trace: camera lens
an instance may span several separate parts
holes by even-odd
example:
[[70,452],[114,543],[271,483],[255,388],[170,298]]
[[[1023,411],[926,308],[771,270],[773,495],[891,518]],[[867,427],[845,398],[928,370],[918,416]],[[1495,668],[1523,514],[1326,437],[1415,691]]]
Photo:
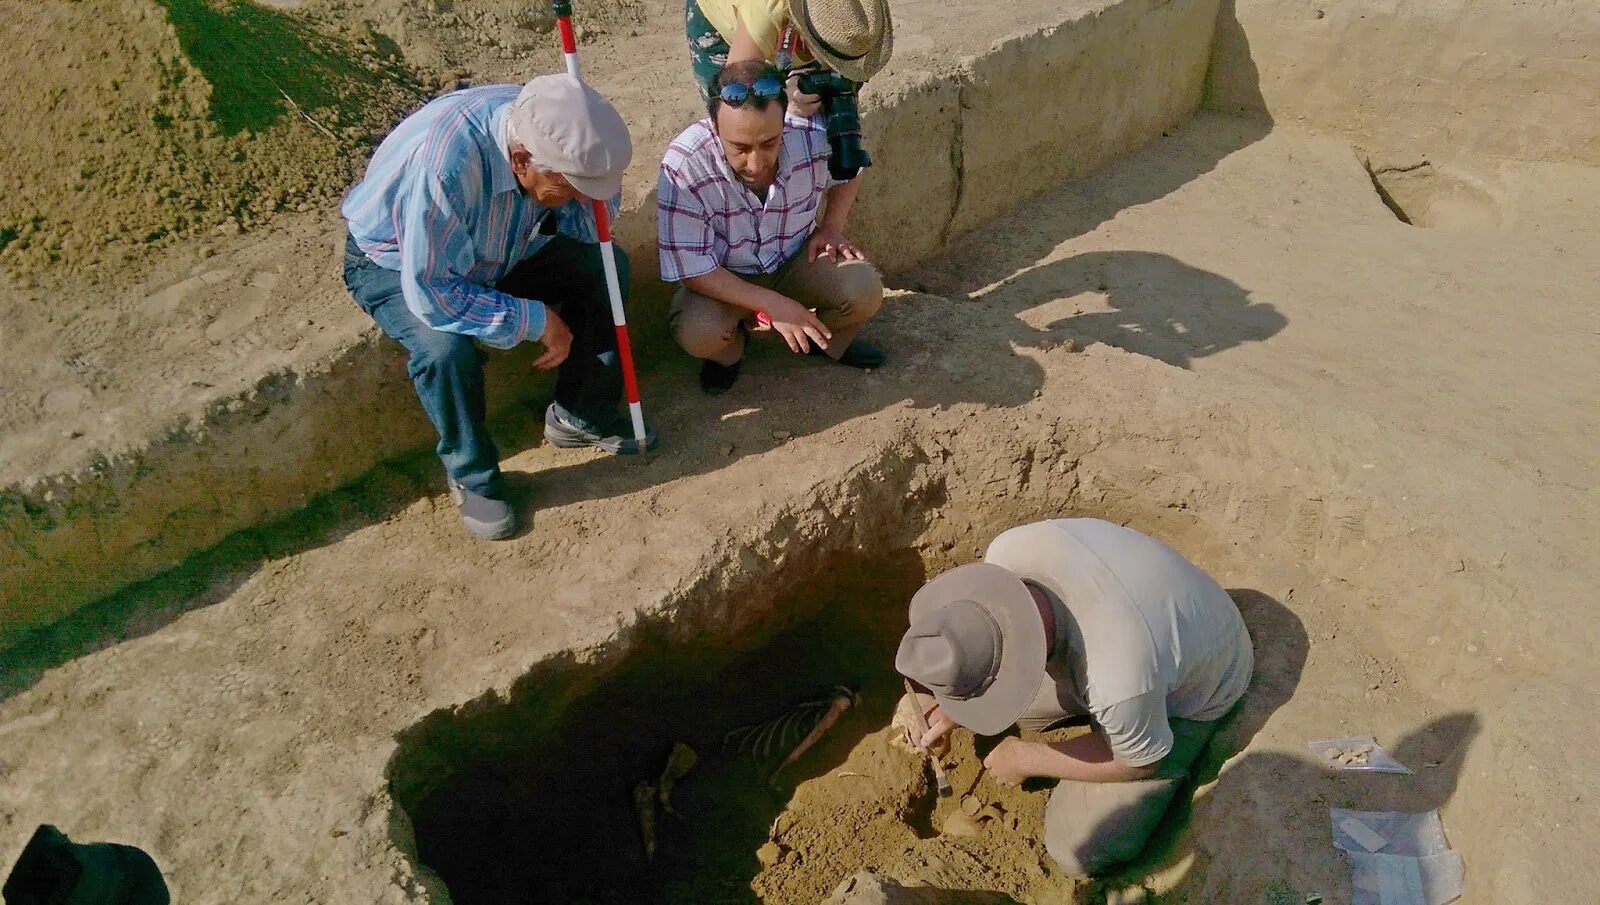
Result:
[[843,180],[853,179],[862,168],[870,166],[870,158],[862,145],[859,118],[853,96],[841,96],[836,100],[834,108],[827,116],[827,131],[831,152],[829,163],[830,174],[836,179]]
[[826,127],[830,148],[829,172],[834,178],[842,181],[855,178],[861,169],[871,165],[870,158],[862,145],[855,83],[834,72],[808,72],[802,74],[798,87],[802,92],[818,96],[821,100],[826,120]]

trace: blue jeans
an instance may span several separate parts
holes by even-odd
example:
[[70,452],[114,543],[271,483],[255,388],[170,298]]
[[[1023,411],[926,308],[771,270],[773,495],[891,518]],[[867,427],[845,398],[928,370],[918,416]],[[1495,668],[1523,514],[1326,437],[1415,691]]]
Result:
[[[474,493],[498,496],[503,492],[497,449],[485,425],[484,354],[469,337],[433,329],[411,312],[403,297],[399,273],[378,266],[347,236],[343,278],[356,303],[390,336],[409,350],[408,372],[421,404],[440,437],[436,450],[450,479]],[[622,384],[615,337],[599,247],[554,235],[535,255],[519,264],[494,287],[517,297],[538,299],[554,306],[574,336],[569,356],[558,368],[554,398],[557,409],[567,419],[589,429],[607,429],[617,420]],[[630,282],[628,259],[620,249],[615,250],[622,294],[626,299]]]

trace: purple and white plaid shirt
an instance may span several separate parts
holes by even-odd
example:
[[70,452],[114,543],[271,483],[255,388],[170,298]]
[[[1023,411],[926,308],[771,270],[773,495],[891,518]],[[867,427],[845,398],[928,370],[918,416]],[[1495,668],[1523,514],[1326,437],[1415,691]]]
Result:
[[772,273],[802,250],[815,225],[823,192],[839,183],[828,174],[829,148],[823,119],[786,117],[776,179],[764,202],[736,179],[708,117],[692,125],[673,141],[666,152],[658,182],[658,242],[661,277],[666,282],[678,282],[713,272],[719,265],[735,273],[750,275]]

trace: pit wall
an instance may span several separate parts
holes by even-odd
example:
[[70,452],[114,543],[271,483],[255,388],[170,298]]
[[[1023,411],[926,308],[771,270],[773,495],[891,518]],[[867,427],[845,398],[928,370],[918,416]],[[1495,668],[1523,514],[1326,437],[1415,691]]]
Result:
[[1225,113],[1260,116],[1350,138],[1366,149],[1442,154],[1467,154],[1532,161],[1600,164],[1600,6],[1589,0],[1547,0],[1537,3],[1498,3],[1479,0],[1223,0],[1204,106]]
[[[179,422],[135,448],[97,456],[84,467],[0,487],[0,648],[17,642],[17,631],[47,623],[120,587],[165,571],[238,530],[288,515],[317,495],[344,485],[381,462],[426,446],[433,437],[404,375],[401,353],[371,327],[313,366],[263,376],[249,392],[214,403],[200,422]],[[887,272],[903,269],[942,250],[951,237],[1000,214],[1004,209],[1129,152],[1188,118],[1199,105],[1219,0],[1126,0],[1091,11],[1063,11],[1057,21],[1000,42],[951,71],[887,74],[868,97],[864,126],[875,158],[868,189],[853,217],[852,231]],[[663,334],[666,293],[656,280],[653,193],[620,217],[616,236],[635,262],[632,318],[643,364],[676,352]],[[492,359],[488,398],[503,409],[546,389],[530,374],[531,348]]]

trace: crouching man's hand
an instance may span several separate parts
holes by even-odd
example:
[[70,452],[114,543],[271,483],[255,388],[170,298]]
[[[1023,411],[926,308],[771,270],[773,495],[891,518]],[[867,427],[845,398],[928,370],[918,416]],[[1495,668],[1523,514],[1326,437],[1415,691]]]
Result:
[[810,310],[790,298],[774,293],[762,309],[771,321],[771,328],[782,336],[792,351],[798,353],[807,353],[813,344],[820,349],[826,349],[832,333]]
[[539,339],[545,350],[534,363],[534,367],[547,370],[556,368],[568,357],[573,339],[569,328],[553,308],[546,306],[545,330]]
[[819,227],[806,242],[807,262],[815,262],[818,257],[826,256],[839,263],[850,260],[865,260],[866,256],[860,247],[846,239],[841,232],[824,227]]

